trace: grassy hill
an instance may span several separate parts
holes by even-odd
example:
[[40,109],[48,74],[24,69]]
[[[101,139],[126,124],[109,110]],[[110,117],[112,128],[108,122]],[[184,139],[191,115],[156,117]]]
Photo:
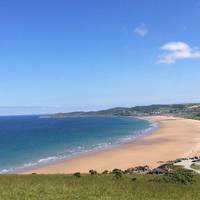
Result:
[[96,176],[84,175],[79,178],[71,175],[0,175],[0,199],[3,200],[74,200],[200,200],[200,175],[194,175],[194,183],[187,185],[183,184],[159,182],[152,181],[157,175],[140,175],[136,174],[132,175],[125,175],[119,179],[113,179],[113,175],[102,175]]
[[200,119],[200,103],[192,103],[190,104],[180,104],[160,105],[139,106],[138,106],[127,108],[123,107],[119,107],[103,110],[98,111],[82,112],[83,111],[78,112],[62,113],[58,113],[54,115],[51,115],[51,117],[58,117],[79,116],[136,116],[157,115],[172,115],[177,116],[194,119]]

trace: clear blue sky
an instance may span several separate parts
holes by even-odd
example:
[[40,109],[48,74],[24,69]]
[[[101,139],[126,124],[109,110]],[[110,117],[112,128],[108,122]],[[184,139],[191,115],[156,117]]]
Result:
[[16,112],[31,107],[28,112],[50,112],[60,110],[66,111],[77,110],[97,109],[116,106],[129,106],[158,103],[200,102],[200,49],[200,0],[90,0],[1,0],[0,5],[0,107],[0,112],[6,113],[10,106],[18,107]]

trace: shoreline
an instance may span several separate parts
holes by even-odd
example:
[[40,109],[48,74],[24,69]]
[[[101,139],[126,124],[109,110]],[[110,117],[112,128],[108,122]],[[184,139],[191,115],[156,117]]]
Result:
[[[120,142],[112,144],[108,146],[94,149],[88,150],[89,151],[80,152],[76,154],[68,156],[63,156],[62,158],[53,160],[54,161],[49,161],[49,163],[43,163],[39,165],[36,164],[28,167],[22,167],[15,170],[11,172],[8,171],[9,174],[18,173],[16,174],[21,174],[37,169],[45,167],[51,165],[63,162],[69,161],[69,160],[97,153],[103,151],[110,150],[114,148],[118,148],[122,146],[121,145],[129,144],[138,139],[139,138],[152,134],[154,131],[158,129],[160,125],[159,122],[158,122],[144,118],[145,117],[134,117],[130,116],[130,118],[144,120],[149,122],[150,126],[147,128],[140,131],[139,130],[139,134],[131,136],[131,138],[129,137],[128,139],[124,138],[122,138]],[[45,157],[44,161],[46,159]]]
[[150,117],[144,117],[140,118],[143,119],[159,123],[159,127],[149,133],[143,135],[138,137],[133,141],[118,145],[118,146],[94,152],[88,152],[88,153],[75,156],[66,160],[44,166],[38,167],[21,173],[24,174],[37,173],[42,174],[73,173],[78,171],[82,173],[87,173],[91,168],[100,172],[104,170],[111,170],[114,168],[126,169],[130,167],[141,165],[149,165],[150,167],[154,167],[158,166],[160,161],[164,162],[166,161],[175,159],[181,157],[186,157],[195,155],[200,153],[200,133],[200,121],[188,119],[179,118],[175,117],[159,116],[152,116]]
[[15,168],[5,169],[0,171],[0,174],[21,174],[37,169],[49,166],[50,165],[57,164],[62,162],[66,162],[66,161],[84,156],[89,155],[103,151],[110,150],[114,148],[118,148],[122,145],[131,143],[139,138],[143,137],[152,133],[159,128],[159,123],[142,117],[134,117],[130,116],[129,118],[138,119],[148,121],[149,125],[149,127],[141,130],[137,133],[133,135],[132,134],[127,137],[122,137],[120,140],[108,145],[103,147],[90,149],[82,152],[78,152],[74,154],[70,155],[63,155],[59,157],[53,155],[49,157],[45,158],[40,158],[38,161],[34,162],[30,162],[20,167]]

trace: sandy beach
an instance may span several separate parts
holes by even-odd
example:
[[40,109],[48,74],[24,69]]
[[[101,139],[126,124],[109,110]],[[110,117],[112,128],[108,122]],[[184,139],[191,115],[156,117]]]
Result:
[[160,128],[155,131],[151,134],[141,137],[132,142],[127,144],[123,144],[119,146],[114,148],[93,153],[89,154],[82,155],[62,162],[34,169],[30,171],[25,172],[25,174],[30,173],[51,174],[58,173],[62,173],[87,172],[91,169],[97,170],[99,172],[106,170],[111,170],[114,168],[126,169],[130,167],[141,165],[148,165],[151,167],[156,167],[162,162],[182,157],[188,157],[196,155],[200,155],[200,121],[188,119],[177,118],[173,117],[159,116],[154,116],[150,117],[146,117],[146,119],[152,120],[156,121],[160,123]]

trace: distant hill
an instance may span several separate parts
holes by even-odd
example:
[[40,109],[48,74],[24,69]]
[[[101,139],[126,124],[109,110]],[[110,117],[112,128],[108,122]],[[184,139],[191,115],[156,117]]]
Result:
[[196,119],[200,119],[200,103],[191,103],[189,104],[173,104],[161,105],[163,104],[144,106],[137,106],[128,108],[124,107],[119,107],[103,110],[95,111],[83,112],[83,111],[64,113],[57,113],[49,116],[53,117],[57,117],[82,116],[139,116],[160,115],[170,115],[183,117],[188,118]]

